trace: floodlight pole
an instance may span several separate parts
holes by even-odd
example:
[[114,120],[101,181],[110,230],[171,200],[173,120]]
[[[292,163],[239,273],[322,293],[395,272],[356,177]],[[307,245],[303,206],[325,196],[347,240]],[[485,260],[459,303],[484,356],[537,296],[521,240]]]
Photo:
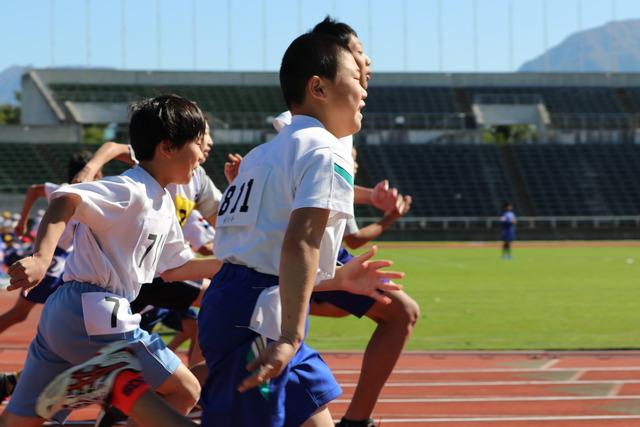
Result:
[[512,73],[514,70],[514,34],[513,17],[514,13],[513,6],[513,0],[509,0],[508,7],[508,36],[509,48],[508,46],[509,52],[508,51],[509,59],[509,69]]
[[227,0],[227,47],[228,65],[228,69],[231,70],[233,69],[232,58],[232,0]]
[[549,62],[548,41],[548,25],[547,4],[547,0],[543,0],[543,42],[544,54],[545,72],[549,72],[549,68],[550,66]]
[[55,0],[50,0],[50,11],[49,9],[50,14],[49,19],[50,29],[50,65],[55,67],[55,8]]
[[[615,54],[614,47],[615,46],[611,45],[608,50],[609,54],[608,53],[609,61],[609,72],[615,72],[617,71],[617,67],[615,63]],[[617,17],[617,7],[616,0],[611,0],[612,23],[616,21]],[[613,37],[612,40],[613,42]]]
[[368,47],[370,55],[370,56],[374,56],[373,50],[374,44],[373,39],[372,10],[373,9],[372,0],[368,0],[367,17],[368,21],[367,26],[368,24]]
[[160,69],[162,68],[162,53],[161,55],[162,50],[161,29],[162,24],[161,19],[161,3],[160,5],[161,0],[156,0],[156,33],[157,55],[157,68]]
[[126,0],[121,0],[121,38],[122,68],[125,69],[126,67],[126,61],[127,57],[126,52]]
[[442,11],[442,0],[437,0],[437,18],[438,40],[438,53],[439,71],[442,72],[443,70],[443,42]]
[[91,0],[86,0],[85,17],[86,44],[86,66],[89,67],[91,66],[91,22],[90,24],[91,16]]
[[479,63],[478,40],[478,27],[477,0],[472,0],[472,8],[473,30],[472,36],[473,38],[473,45],[474,71],[478,73],[479,67]]
[[403,67],[404,71],[408,71],[408,21],[407,0],[402,0],[403,22]]
[[192,57],[193,65],[193,70],[197,70],[198,66],[197,59],[197,0],[192,0],[192,51],[193,59]]
[[263,35],[262,33],[263,53],[263,70],[265,71],[267,70],[268,56],[268,52],[267,32],[268,34],[267,27],[267,0],[262,0],[262,29]]
[[584,62],[583,39],[583,35],[581,34],[582,30],[582,0],[577,0],[577,8],[576,12],[577,16],[577,25],[578,37],[579,61],[578,68],[579,72],[584,72]]
[[302,34],[303,30],[303,26],[302,22],[303,18],[302,9],[302,0],[298,0],[297,5],[297,12],[298,30],[298,34]]

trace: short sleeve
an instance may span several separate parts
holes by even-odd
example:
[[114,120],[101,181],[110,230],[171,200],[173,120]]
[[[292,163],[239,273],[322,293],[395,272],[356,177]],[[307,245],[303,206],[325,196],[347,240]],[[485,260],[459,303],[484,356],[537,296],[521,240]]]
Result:
[[199,197],[196,203],[196,207],[205,218],[209,218],[217,213],[222,195],[221,191],[217,188],[213,182],[203,169],[199,168],[197,169],[201,171],[201,186],[198,192]]
[[326,147],[314,149],[300,157],[294,164],[293,176],[295,192],[292,210],[311,207],[325,209],[346,214],[353,215],[353,182],[351,174],[342,166],[337,163],[330,148]]
[[353,218],[349,218],[346,222],[344,234],[346,236],[354,234],[358,232],[359,228],[355,219],[355,218],[351,217]]
[[129,152],[130,157],[132,161],[136,166],[137,164],[138,166],[139,162],[136,157],[135,153],[132,146],[130,145],[131,144],[127,145]]
[[44,190],[45,196],[49,201],[51,198],[51,194],[55,191],[62,186],[61,185],[52,183],[50,182],[45,182],[44,185]]
[[107,229],[118,223],[126,209],[134,202],[134,198],[133,187],[122,181],[117,177],[113,177],[115,180],[106,179],[84,183],[62,186],[51,194],[51,200],[63,195],[72,194],[80,196],[81,202],[76,208],[73,218],[91,228],[98,230],[103,229]]
[[188,245],[185,241],[181,228],[176,217],[171,225],[156,268],[156,274],[161,274],[165,271],[182,266],[188,261],[194,257],[193,253]]

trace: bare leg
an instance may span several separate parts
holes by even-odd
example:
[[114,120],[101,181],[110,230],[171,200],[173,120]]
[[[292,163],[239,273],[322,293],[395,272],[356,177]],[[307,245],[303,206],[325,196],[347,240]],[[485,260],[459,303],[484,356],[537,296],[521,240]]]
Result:
[[392,300],[391,304],[387,305],[376,303],[366,315],[377,323],[377,327],[370,339],[364,354],[361,372],[352,400],[344,417],[350,420],[366,420],[371,416],[381,391],[392,371],[420,315],[419,308],[416,302],[403,291],[386,293]]
[[155,391],[163,397],[166,402],[180,413],[184,414],[188,414],[191,409],[195,406],[200,396],[201,388],[196,378],[188,369],[185,365],[181,364],[177,370],[159,387]]
[[181,324],[182,330],[177,332],[172,339],[167,345],[170,349],[174,351],[184,342],[190,339],[192,340],[195,339],[197,330],[197,324],[196,320],[188,318],[182,318]]
[[190,370],[194,375],[197,379],[201,386],[204,385],[205,381],[206,381],[208,373],[208,369],[205,362],[201,360],[201,362],[191,366]]
[[329,410],[325,405],[317,411],[308,419],[302,424],[302,427],[335,427]]
[[149,391],[142,395],[134,405],[128,416],[140,427],[197,427],[197,425],[179,413],[153,392]]
[[44,419],[37,417],[29,417],[19,416],[6,411],[0,416],[0,427],[38,427],[42,426],[45,421]]
[[4,332],[7,329],[13,325],[22,322],[26,319],[28,315],[35,305],[36,304],[30,301],[19,295],[13,307],[9,310],[0,316],[0,333]]

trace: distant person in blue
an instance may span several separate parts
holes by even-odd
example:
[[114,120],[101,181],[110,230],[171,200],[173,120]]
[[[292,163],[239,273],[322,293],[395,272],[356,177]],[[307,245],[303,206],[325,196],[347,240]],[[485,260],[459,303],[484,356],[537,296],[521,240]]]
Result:
[[503,206],[502,213],[500,218],[502,233],[502,239],[503,243],[502,250],[502,259],[512,259],[511,248],[512,243],[515,239],[515,227],[517,223],[512,204],[510,202],[506,202]]

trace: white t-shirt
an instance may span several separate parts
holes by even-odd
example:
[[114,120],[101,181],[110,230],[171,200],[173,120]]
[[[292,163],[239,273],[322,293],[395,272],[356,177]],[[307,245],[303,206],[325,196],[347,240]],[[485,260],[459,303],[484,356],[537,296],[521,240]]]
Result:
[[[68,223],[59,240],[57,246],[62,249],[68,252],[72,251],[73,243],[73,234],[75,226],[78,222],[72,219]],[[57,184],[48,182],[44,182],[44,191],[46,198],[50,202],[52,193],[61,187],[69,184]]]
[[[284,127],[290,124],[292,119],[292,115],[290,111],[285,111],[273,119],[272,124],[276,131],[280,132]],[[352,156],[353,139],[353,135],[351,135],[338,139],[343,145],[344,143],[345,149],[349,154],[349,156]]]
[[358,232],[359,228],[355,219],[356,218],[352,218],[346,221],[348,222],[346,223],[344,235],[346,236],[354,234]]
[[193,209],[182,228],[185,240],[189,243],[194,251],[196,251],[206,244],[213,241],[215,236],[215,230],[197,209]]
[[265,274],[278,275],[282,245],[291,212],[299,208],[315,207],[330,210],[329,220],[321,242],[319,267],[317,282],[334,276],[336,260],[346,220],[353,216],[353,162],[350,149],[328,132],[318,120],[307,116],[294,116],[291,125],[287,126],[272,140],[253,149],[242,161],[238,175],[223,194],[216,225],[215,249],[218,259],[237,264],[245,265]]
[[[215,185],[202,167],[198,166],[194,171],[192,178],[188,184],[170,184],[166,187],[170,194],[174,202],[176,209],[176,214],[179,220],[181,226],[184,226],[192,211],[197,208],[205,218],[209,218],[213,215],[217,213],[222,193]],[[129,145],[129,151],[131,159],[135,164],[138,164],[133,148]]]
[[107,177],[97,181],[64,186],[60,188],[51,195],[52,199],[67,194],[77,194],[82,200],[72,217],[80,223],[76,227],[73,241],[75,249],[68,258],[63,277],[65,281],[74,280],[98,285],[111,292],[131,300],[135,299],[142,283],[151,283],[156,273],[181,266],[194,256],[185,241],[176,218],[174,205],[168,192],[141,167],[135,167],[118,176]]
[[194,171],[192,178],[188,184],[169,184],[167,188],[175,204],[177,216],[181,225],[184,226],[192,211],[196,208],[206,219],[217,213],[222,195],[221,191],[217,188],[201,166],[198,166]]

